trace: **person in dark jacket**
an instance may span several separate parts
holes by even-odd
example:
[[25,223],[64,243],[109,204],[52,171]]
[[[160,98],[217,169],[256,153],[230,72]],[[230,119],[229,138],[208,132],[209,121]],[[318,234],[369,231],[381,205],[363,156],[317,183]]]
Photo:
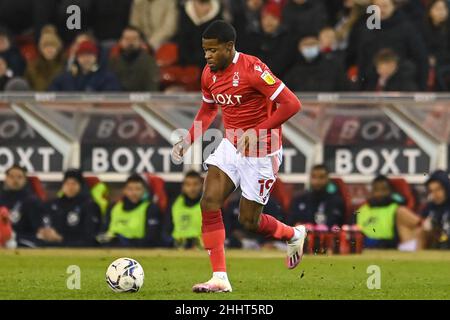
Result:
[[282,78],[290,66],[295,62],[296,54],[296,49],[295,40],[281,24],[281,10],[280,6],[274,3],[268,3],[263,8],[261,14],[261,30],[256,32],[252,32],[243,37],[251,40],[241,44],[240,48],[248,54],[256,56],[266,63],[273,73]]
[[27,174],[25,168],[16,165],[14,165],[6,171],[5,179],[2,192],[0,194],[0,207],[4,206],[8,208],[14,232],[16,237],[17,246],[32,247],[38,246],[37,234],[40,228],[43,227],[42,215],[43,211],[43,204],[37,197],[30,192],[27,182]]
[[289,224],[294,225],[301,223],[307,223],[315,225],[325,225],[330,228],[334,226],[343,226],[345,215],[345,210],[344,201],[337,187],[329,178],[329,172],[325,165],[315,165],[312,169],[310,175],[310,190],[293,200],[291,214],[289,217]]
[[371,72],[368,77],[364,90],[373,91],[414,91],[418,89],[415,81],[414,67],[408,62],[402,62],[397,54],[393,50],[386,48],[388,49],[383,49],[374,57],[375,72]]
[[14,44],[11,36],[8,30],[4,28],[0,28],[0,53],[6,61],[9,68],[12,72],[12,76],[22,76],[25,70],[26,64],[24,59],[21,54],[19,50]]
[[368,78],[368,74],[373,70],[373,58],[382,48],[389,48],[395,51],[399,56],[402,61],[409,62],[415,67],[415,78],[418,89],[425,90],[428,76],[428,59],[425,44],[421,36],[415,31],[414,27],[409,21],[404,13],[396,9],[393,0],[373,0],[372,3],[380,7],[381,28],[372,30],[367,28],[363,29],[358,55],[358,63],[359,79],[363,89]]
[[95,238],[100,230],[101,224],[101,213],[99,207],[92,199],[87,188],[83,177],[81,171],[72,169],[65,172],[61,190],[59,197],[47,203],[44,215],[44,224],[48,225],[56,230],[58,236],[55,240],[48,243],[50,245],[68,247],[83,247],[94,246],[96,243]]
[[145,47],[145,39],[139,29],[129,26],[124,29],[119,44],[120,48],[118,54],[114,56],[110,59],[110,67],[119,79],[124,90],[129,91],[158,91],[159,87],[159,71],[154,58],[150,55]]
[[323,4],[322,0],[290,0],[283,9],[282,21],[289,31],[291,33],[298,39],[299,39],[311,34],[318,34],[321,29],[327,25],[328,19],[326,10]]
[[427,47],[430,66],[435,68],[437,81],[435,89],[437,91],[447,91],[449,86],[444,79],[446,78],[445,74],[450,74],[450,23],[448,2],[441,0],[434,0],[429,2],[427,7],[426,14],[422,28],[423,37]]
[[103,230],[106,231],[98,236],[97,240],[104,245],[126,247],[140,247],[144,246],[153,247],[162,245],[161,234],[161,214],[158,206],[150,201],[149,193],[146,182],[139,174],[133,174],[126,179],[122,198],[108,210]]
[[87,40],[80,43],[76,52],[76,64],[72,65],[71,70],[63,73],[56,78],[50,86],[48,90],[51,91],[74,91],[97,92],[119,91],[121,89],[119,81],[113,73],[100,67],[97,62],[98,49],[95,43],[89,40]]
[[180,10],[178,25],[178,32],[176,36],[176,41],[179,47],[179,64],[184,66],[189,65],[195,65],[202,69],[206,63],[203,50],[201,46],[201,39],[203,33],[211,22],[222,18],[222,8],[219,0],[188,0]]
[[342,65],[335,56],[327,54],[321,54],[319,46],[319,39],[315,36],[307,36],[299,41],[298,54],[298,58],[297,63],[292,66],[283,78],[286,85],[293,90],[298,91],[323,91],[327,92],[340,91],[345,91],[349,87],[345,72]]
[[447,173],[442,170],[436,170],[430,177],[426,183],[429,201],[422,212],[422,216],[425,218],[424,227],[427,237],[427,246],[436,249],[450,249],[450,181]]

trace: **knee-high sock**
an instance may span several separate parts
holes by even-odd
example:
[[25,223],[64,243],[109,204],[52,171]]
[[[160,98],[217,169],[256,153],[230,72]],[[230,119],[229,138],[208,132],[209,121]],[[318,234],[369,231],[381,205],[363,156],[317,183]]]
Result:
[[226,272],[226,267],[224,247],[225,237],[225,230],[222,217],[221,209],[216,211],[208,211],[202,212],[202,236],[205,249],[209,251],[208,252],[213,272]]
[[263,213],[260,215],[260,219],[259,226],[257,232],[266,236],[266,237],[270,237],[278,240],[282,240],[287,241],[293,238],[295,232],[293,227],[291,227],[279,221],[272,216]]

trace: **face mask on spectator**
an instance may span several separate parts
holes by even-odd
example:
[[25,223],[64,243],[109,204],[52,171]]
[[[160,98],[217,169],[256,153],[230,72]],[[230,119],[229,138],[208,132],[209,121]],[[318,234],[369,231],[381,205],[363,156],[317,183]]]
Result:
[[303,56],[307,61],[311,61],[315,59],[319,54],[319,46],[308,46],[310,47],[305,47],[301,49],[301,53]]

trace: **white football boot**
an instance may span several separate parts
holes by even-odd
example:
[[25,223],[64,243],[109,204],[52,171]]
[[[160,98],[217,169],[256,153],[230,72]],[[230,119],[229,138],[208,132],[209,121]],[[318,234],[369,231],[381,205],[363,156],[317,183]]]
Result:
[[228,279],[225,280],[220,278],[213,275],[213,277],[208,281],[207,282],[194,285],[192,289],[194,293],[202,293],[223,292],[232,292],[232,288],[230,283]]
[[303,248],[307,233],[306,229],[304,225],[301,225],[294,227],[301,235],[295,240],[291,240],[287,242],[287,253],[286,264],[288,269],[293,269],[301,262],[303,255]]

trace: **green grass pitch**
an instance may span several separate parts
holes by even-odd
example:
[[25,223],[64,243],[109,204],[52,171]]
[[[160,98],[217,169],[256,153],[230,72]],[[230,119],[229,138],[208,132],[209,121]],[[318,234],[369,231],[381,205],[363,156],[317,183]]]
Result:
[[[450,299],[450,252],[427,251],[416,253],[402,253],[394,251],[367,251],[361,255],[335,256],[305,256],[303,262],[294,270],[287,270],[284,265],[284,253],[276,251],[227,251],[228,272],[234,291],[229,294],[195,294],[190,291],[194,283],[208,280],[210,275],[209,259],[203,251],[147,250],[42,249],[36,250],[0,250],[0,300],[13,299],[152,299],[164,300],[185,299],[280,299],[284,300],[327,299]],[[145,270],[145,278],[144,285],[138,293],[129,294],[115,293],[110,290],[105,281],[105,271],[110,262],[119,257],[131,257],[140,262]],[[367,289],[367,268],[371,265],[380,266],[381,276],[381,289]],[[71,265],[78,265],[81,271],[81,289],[69,290],[66,283],[70,276],[66,269]]]

